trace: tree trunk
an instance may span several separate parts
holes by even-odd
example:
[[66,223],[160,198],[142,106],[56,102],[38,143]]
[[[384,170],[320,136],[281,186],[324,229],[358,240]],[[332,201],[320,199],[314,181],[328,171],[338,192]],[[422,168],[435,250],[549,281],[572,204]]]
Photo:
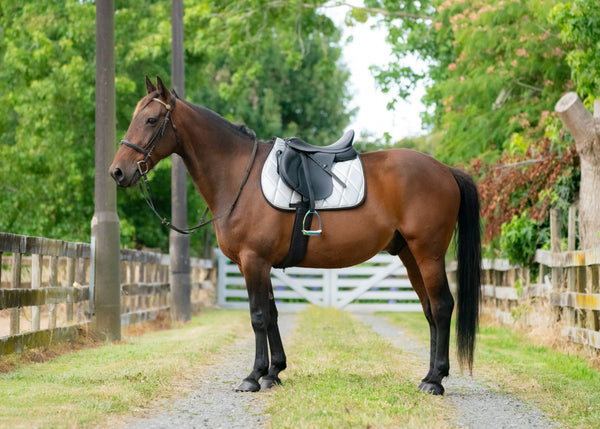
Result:
[[572,92],[566,94],[556,103],[555,110],[566,128],[574,138],[576,149],[580,157],[581,169],[581,181],[579,197],[579,218],[581,249],[589,249],[595,247],[600,247],[600,100],[596,100],[594,104],[594,116],[587,110],[576,93]]

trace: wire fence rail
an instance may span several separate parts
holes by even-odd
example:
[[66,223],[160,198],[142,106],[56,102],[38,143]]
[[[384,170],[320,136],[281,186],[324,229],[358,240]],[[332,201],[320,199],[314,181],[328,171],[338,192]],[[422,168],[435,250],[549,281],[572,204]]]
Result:
[[[87,330],[93,313],[93,280],[89,275],[93,272],[92,247],[90,243],[79,243],[0,232],[0,355],[22,351],[26,348],[47,346],[52,343],[72,340],[83,330]],[[122,249],[120,253],[121,291],[121,327],[155,319],[159,313],[170,311],[169,256],[158,252]],[[196,310],[211,292],[205,281],[212,275],[213,266],[212,261],[192,258],[190,262],[192,283],[192,307]]]

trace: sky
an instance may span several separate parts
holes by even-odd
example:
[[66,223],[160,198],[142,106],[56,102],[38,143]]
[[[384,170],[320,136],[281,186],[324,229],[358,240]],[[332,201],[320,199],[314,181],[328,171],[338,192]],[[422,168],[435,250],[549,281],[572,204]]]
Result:
[[[339,6],[325,9],[325,12],[343,32],[343,59],[351,73],[350,82],[350,92],[354,96],[350,108],[359,107],[359,110],[347,129],[353,129],[358,136],[365,130],[376,137],[381,137],[387,131],[392,137],[392,141],[400,140],[404,137],[423,134],[419,114],[426,109],[420,100],[424,94],[424,88],[418,87],[408,101],[399,100],[394,111],[388,111],[386,106],[393,98],[393,94],[384,94],[378,87],[369,69],[371,65],[385,66],[389,62],[391,49],[385,41],[386,32],[384,28],[373,27],[376,22],[372,17],[364,24],[357,23],[354,27],[345,27],[344,18],[349,7]],[[350,36],[354,37],[351,42],[345,42]],[[357,6],[363,2],[356,1]]]

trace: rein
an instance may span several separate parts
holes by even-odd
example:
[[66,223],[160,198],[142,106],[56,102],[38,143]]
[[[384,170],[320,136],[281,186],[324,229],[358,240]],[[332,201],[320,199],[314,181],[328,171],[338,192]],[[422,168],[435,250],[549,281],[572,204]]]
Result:
[[[172,90],[172,99],[169,105],[157,98],[153,98],[152,100],[160,103],[168,110],[160,127],[145,147],[138,146],[124,139],[119,143],[128,147],[142,154],[145,158],[137,162],[138,170],[143,180],[139,185],[143,197],[149,207],[160,220],[162,224],[179,233],[187,235],[203,227],[213,223],[224,216],[219,216],[206,220],[209,209],[206,208],[199,223],[195,227],[182,229],[175,226],[163,216],[159,214],[153,202],[150,192],[149,181],[147,177],[149,171],[148,160],[154,165],[151,156],[155,148],[158,141],[164,134],[172,112],[175,106],[175,101],[177,97],[176,93]],[[230,208],[225,216],[229,216],[233,211],[249,178],[250,172],[256,156],[258,147],[258,141],[254,139],[253,150],[237,195]],[[176,126],[171,119],[171,125],[173,128],[177,141],[180,141]]]

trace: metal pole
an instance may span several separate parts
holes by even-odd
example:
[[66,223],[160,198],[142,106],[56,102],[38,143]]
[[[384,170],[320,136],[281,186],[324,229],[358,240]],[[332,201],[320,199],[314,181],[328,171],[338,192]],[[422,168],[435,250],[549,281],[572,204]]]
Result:
[[[191,317],[190,239],[188,235],[181,234],[175,231],[170,232],[170,269],[172,304],[172,316],[175,320],[188,321]],[[180,97],[185,97],[184,49],[183,44],[183,0],[172,0],[172,61],[171,70],[173,87]],[[186,227],[187,219],[186,168],[180,155],[172,154],[172,202],[172,215],[173,223],[180,227]]]
[[118,340],[121,336],[120,309],[120,274],[119,259],[120,237],[119,221],[116,209],[116,184],[109,178],[108,169],[115,154],[116,128],[115,77],[114,46],[114,0],[96,0],[96,73],[95,156],[95,210],[92,222],[92,234],[95,250],[94,271],[91,275],[94,286],[94,306],[95,310],[92,320],[94,330],[110,340]]

